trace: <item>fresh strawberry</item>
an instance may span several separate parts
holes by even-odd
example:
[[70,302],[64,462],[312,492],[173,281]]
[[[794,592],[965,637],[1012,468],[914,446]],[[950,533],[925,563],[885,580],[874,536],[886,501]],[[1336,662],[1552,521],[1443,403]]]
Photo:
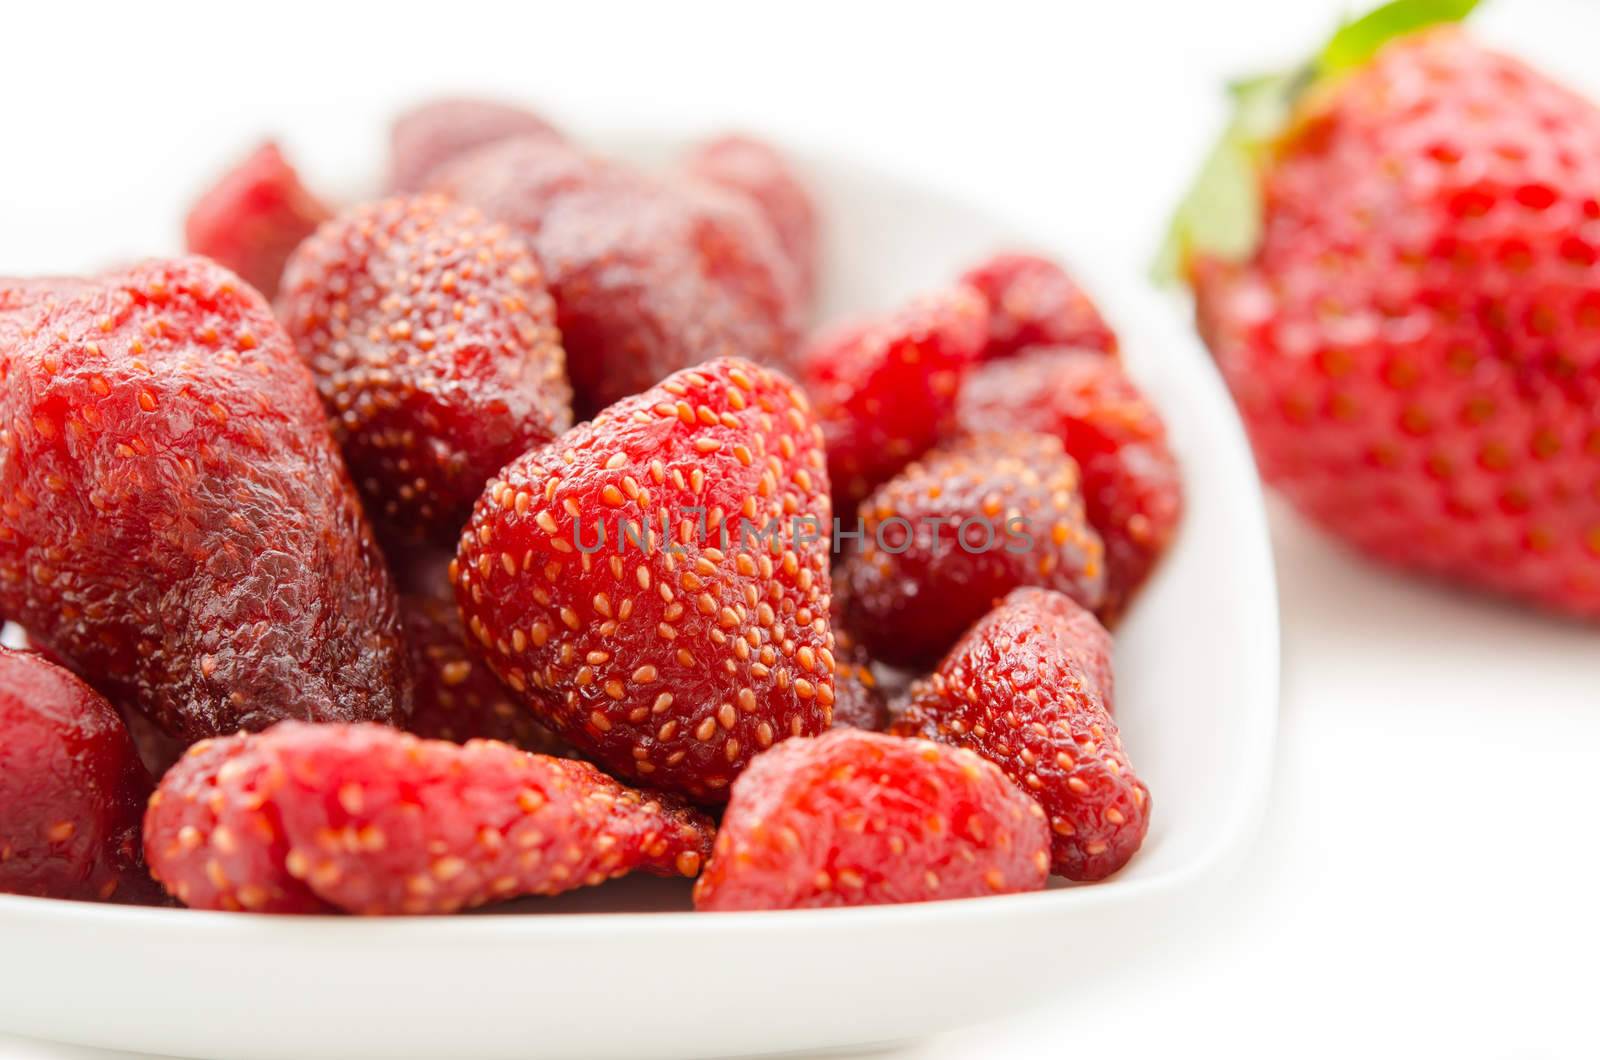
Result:
[[0,288],[0,591],[0,608],[119,705],[135,708],[186,741],[294,717],[319,720],[391,720],[404,714],[409,699],[395,592],[325,421],[312,379],[263,299],[232,273],[202,258],[148,262],[91,279]]
[[1134,773],[1112,717],[1110,638],[1093,615],[1064,595],[1041,588],[1018,589],[970,630],[931,675],[913,685],[907,705],[890,730],[966,747],[993,761],[1045,807],[1053,834],[1052,871],[1076,881],[1103,879],[1123,866],[1139,848],[1149,824],[1149,791]]
[[978,619],[1011,590],[1021,585],[1038,585],[1064,592],[1091,609],[1101,604],[1105,581],[1104,547],[1098,534],[1086,522],[1080,470],[1056,437],[1036,434],[977,434],[963,437],[930,452],[874,492],[859,506],[864,538],[843,564],[849,613],[846,625],[859,632],[869,653],[891,665],[930,666]]
[[694,177],[749,197],[770,222],[789,261],[795,268],[802,303],[810,305],[816,289],[819,266],[819,216],[811,194],[790,163],[777,149],[762,140],[731,134],[699,145],[687,159],[685,169]]
[[846,515],[873,489],[933,445],[952,426],[960,383],[985,342],[987,313],[984,302],[974,289],[963,286],[919,299],[883,318],[859,321],[825,333],[810,346],[803,359],[803,378],[817,406],[817,418],[823,429],[836,509]]
[[1031,346],[1070,346],[1114,354],[1118,348],[1117,338],[1101,316],[1097,308],[1067,272],[1055,262],[1031,254],[1007,253],[992,257],[967,271],[961,279],[984,295],[989,308],[988,339],[982,352],[983,360],[1009,357]]
[[145,901],[158,894],[144,870],[139,848],[140,817],[152,783],[119,716],[106,700],[73,675],[35,653],[0,649],[0,892],[85,900]]
[[770,226],[747,198],[699,183],[662,181],[613,162],[590,157],[547,137],[519,137],[472,151],[443,168],[431,183],[436,188],[502,222],[527,239],[545,271],[555,303],[580,417],[647,388],[673,372],[721,356],[736,355],[779,366],[791,360],[798,333],[798,295],[794,273]]
[[759,756],[736,781],[710,861],[695,887],[696,909],[716,911],[807,908],[916,902],[1038,890],[1047,882],[1049,835],[1041,808],[998,769],[971,752],[926,741],[845,729],[812,739],[793,740]]
[[680,372],[509,465],[489,484],[462,536],[452,575],[467,627],[492,668],[560,736],[616,774],[705,801],[725,801],[729,783],[756,753],[785,738],[826,730],[834,697],[829,610],[827,474],[819,435],[803,394],[783,377],[744,360],[723,359]]
[[970,377],[960,397],[959,418],[961,429],[974,433],[1028,431],[1056,435],[1081,469],[1088,521],[1104,541],[1106,590],[1097,610],[1108,623],[1120,615],[1172,541],[1182,513],[1182,481],[1159,414],[1128,376],[1118,360],[1092,351],[1041,348],[985,365]]
[[275,143],[264,144],[224,176],[194,204],[187,218],[185,230],[187,248],[193,253],[202,254],[230,268],[269,299],[275,296],[285,262],[295,247],[329,216],[329,210],[306,189]]
[[[1522,63],[1479,46],[1456,26],[1395,35],[1437,15],[1439,4],[1402,0],[1342,29],[1318,58],[1295,77],[1257,81],[1239,121],[1179,218],[1176,247],[1194,287],[1200,328],[1240,406],[1264,476],[1311,520],[1382,561],[1512,595],[1570,614],[1600,618],[1600,126],[1600,109]],[[1245,208],[1222,216],[1212,207],[1226,186]]]
[[552,301],[538,266],[521,241],[474,210],[435,196],[390,199],[350,210],[324,225],[297,249],[285,271],[277,312],[317,379],[335,436],[377,525],[387,539],[455,540],[486,480],[508,461],[569,427],[571,396]]
[[565,138],[543,118],[525,109],[497,101],[466,98],[444,98],[422,104],[402,113],[392,125],[389,188],[391,192],[410,193],[427,189],[431,178],[443,165],[479,147],[522,136],[543,137],[559,142]]
[[527,753],[496,741],[478,740],[462,746],[419,738],[375,725],[311,725],[289,722],[262,733],[199,743],[162,781],[145,818],[145,847],[153,872],[176,898],[195,908],[287,913],[338,910],[365,915],[448,913],[522,895],[555,894],[639,870],[661,875],[695,875],[709,853],[714,826],[704,815],[664,798],[629,790],[586,763]]

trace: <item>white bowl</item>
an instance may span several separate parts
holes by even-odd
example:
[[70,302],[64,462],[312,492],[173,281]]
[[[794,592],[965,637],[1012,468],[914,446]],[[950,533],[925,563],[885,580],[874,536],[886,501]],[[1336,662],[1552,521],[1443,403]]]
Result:
[[[1122,873],[1103,883],[1015,896],[848,910],[695,915],[684,883],[638,879],[471,916],[380,920],[273,917],[117,907],[0,896],[0,1030],[102,1047],[208,1057],[525,1057],[534,1055],[691,1056],[812,1049],[905,1039],[983,1020],[1101,978],[1141,939],[1181,928],[1188,895],[1239,856],[1265,806],[1275,726],[1279,641],[1274,582],[1259,489],[1244,438],[1219,380],[1169,302],[1143,287],[1109,291],[1094,275],[1092,247],[1052,247],[1035,219],[1006,220],[899,180],[831,160],[809,164],[830,220],[828,315],[887,307],[909,292],[948,283],[962,266],[997,248],[1027,245],[1069,254],[1123,338],[1128,359],[1167,416],[1184,471],[1189,509],[1176,546],[1117,634],[1118,714],[1129,753],[1153,794],[1153,825],[1143,849]],[[659,138],[632,153],[659,156],[666,147]]]

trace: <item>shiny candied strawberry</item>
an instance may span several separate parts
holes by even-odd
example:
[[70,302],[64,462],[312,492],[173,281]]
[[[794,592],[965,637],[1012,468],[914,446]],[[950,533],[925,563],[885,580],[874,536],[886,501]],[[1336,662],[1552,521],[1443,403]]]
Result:
[[798,334],[798,293],[793,272],[769,224],[747,198],[697,182],[661,180],[613,162],[589,156],[548,137],[520,137],[473,150],[441,169],[430,185],[508,225],[528,241],[544,270],[555,303],[580,418],[651,386],[673,372],[722,356],[739,356],[778,366],[791,361]]
[[449,913],[523,895],[552,895],[635,871],[693,877],[709,853],[714,826],[706,816],[668,799],[627,789],[587,763],[534,755],[495,741],[479,740],[462,745],[419,738],[376,725],[312,725],[288,722],[261,734],[243,734],[198,745],[163,779],[145,818],[146,853],[155,874],[176,898],[194,908],[303,913],[337,910],[364,915]]
[[1104,545],[1086,520],[1080,469],[1053,435],[988,433],[964,436],[927,453],[873,493],[860,506],[863,540],[844,562],[850,625],[874,657],[898,666],[930,666],[978,619],[1015,587],[1036,585],[1064,592],[1091,609],[1101,604],[1105,582]]
[[826,332],[812,342],[802,360],[802,377],[814,401],[826,443],[835,507],[846,516],[873,489],[937,442],[952,427],[960,384],[982,349],[988,313],[982,300],[972,288],[960,287],[917,299],[885,317],[859,321]]
[[1027,431],[1055,435],[1080,467],[1089,524],[1100,534],[1105,548],[1105,595],[1097,610],[1108,623],[1119,617],[1172,542],[1182,515],[1182,482],[1162,418],[1117,360],[1091,351],[1042,348],[983,366],[970,377],[960,397],[959,424],[967,432]]
[[1075,881],[1100,880],[1124,866],[1140,846],[1149,825],[1149,790],[1135,775],[1112,716],[1110,638],[1094,616],[1066,596],[1043,588],[1018,589],[970,630],[931,675],[914,683],[904,710],[891,727],[892,732],[923,737],[971,749],[993,762],[1043,805],[1052,828],[1052,871]]
[[816,738],[792,740],[757,757],[735,782],[710,861],[695,887],[696,909],[714,911],[810,908],[915,902],[1037,890],[1045,885],[1049,862],[1049,835],[1041,808],[993,765],[971,752],[924,741],[842,728]]
[[989,335],[981,355],[984,360],[1008,357],[1032,346],[1068,346],[1115,354],[1118,349],[1117,338],[1101,316],[1096,306],[1063,268],[1051,260],[1030,254],[1002,253],[984,261],[963,274],[962,281],[980,291],[989,306]]
[[307,190],[276,144],[270,142],[263,145],[227,173],[193,205],[184,225],[188,251],[206,256],[231,269],[270,300],[275,295],[285,263],[293,249],[330,215],[330,210]]
[[571,396],[553,305],[538,265],[521,241],[474,210],[435,196],[393,198],[353,208],[325,224],[296,250],[285,271],[277,313],[317,379],[336,439],[377,527],[386,539],[453,541],[484,484],[502,465],[571,425]]
[[442,98],[416,106],[400,114],[391,126],[389,191],[403,193],[418,192],[428,187],[431,178],[443,165],[479,147],[522,136],[545,137],[559,142],[564,136],[540,116],[524,108],[492,100],[468,98]]
[[698,145],[685,161],[685,170],[694,177],[749,197],[771,224],[786,255],[795,268],[802,304],[811,305],[818,282],[820,246],[819,214],[812,195],[790,161],[770,143],[747,136],[727,135]]
[[464,532],[452,572],[466,626],[490,667],[558,735],[617,775],[708,802],[725,801],[729,784],[755,754],[783,739],[827,729],[834,697],[829,610],[827,474],[819,435],[802,392],[784,377],[747,361],[727,358],[684,370],[507,466],[488,486]]
[[202,258],[150,261],[89,279],[0,286],[0,526],[0,608],[116,703],[142,712],[185,742],[294,717],[317,720],[392,720],[404,714],[410,699],[393,586],[332,439],[311,377],[262,298],[230,272]]
[[110,703],[72,674],[35,653],[0,649],[0,892],[80,900],[146,901],[158,894],[144,870],[139,845],[141,814],[152,785],[123,723]]

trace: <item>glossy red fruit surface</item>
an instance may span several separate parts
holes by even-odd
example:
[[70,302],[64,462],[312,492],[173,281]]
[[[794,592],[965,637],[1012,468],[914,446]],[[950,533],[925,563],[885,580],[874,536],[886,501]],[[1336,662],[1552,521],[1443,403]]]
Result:
[[810,190],[790,162],[778,149],[763,140],[741,135],[727,135],[698,146],[686,160],[685,168],[692,176],[746,196],[753,200],[772,226],[787,257],[795,269],[802,302],[809,305],[814,297],[818,281],[820,246],[819,213]]
[[986,360],[1008,357],[1032,346],[1068,346],[1116,354],[1118,340],[1091,300],[1059,264],[1036,255],[1005,252],[988,259],[963,274],[962,280],[982,293],[989,307],[988,337],[981,356]]
[[330,215],[330,210],[307,190],[276,144],[268,142],[228,172],[192,206],[185,225],[186,246],[190,252],[207,256],[234,271],[270,300],[275,295],[285,262],[296,246]]

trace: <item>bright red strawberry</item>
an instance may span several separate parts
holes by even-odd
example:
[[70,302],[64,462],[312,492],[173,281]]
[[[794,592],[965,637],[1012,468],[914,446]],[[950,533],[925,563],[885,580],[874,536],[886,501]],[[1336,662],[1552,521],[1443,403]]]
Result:
[[984,295],[989,308],[988,339],[981,355],[985,360],[1011,356],[1030,346],[1071,346],[1114,354],[1118,348],[1117,338],[1101,316],[1097,308],[1067,272],[1055,262],[1031,254],[1007,253],[994,256],[965,273],[961,279]]
[[198,744],[162,781],[145,819],[145,848],[153,871],[172,894],[191,907],[288,913],[336,910],[365,915],[449,913],[523,895],[552,895],[638,870],[660,875],[694,876],[709,853],[714,826],[707,817],[670,800],[627,789],[586,763],[531,754],[492,740],[461,745],[418,738],[383,727],[284,723],[263,734],[243,735]]
[[406,595],[401,597],[401,611],[415,685],[414,706],[405,728],[418,736],[461,743],[477,738],[499,740],[525,750],[548,754],[571,754],[501,682],[470,651],[455,600],[422,595]]
[[1149,826],[1149,791],[1134,773],[1113,720],[1109,636],[1093,615],[1065,596],[1042,588],[1018,589],[969,631],[931,675],[913,685],[906,708],[890,730],[969,748],[994,762],[1044,806],[1053,834],[1052,871],[1075,881],[1099,880],[1119,870],[1138,849]]
[[188,251],[206,256],[230,268],[269,299],[275,296],[284,264],[295,247],[331,214],[329,210],[305,188],[275,143],[268,142],[223,176],[192,208],[186,220],[185,232]]
[[809,908],[916,902],[1038,890],[1045,885],[1049,862],[1049,835],[1041,808],[998,769],[971,752],[921,740],[843,729],[812,739],[793,740],[757,757],[736,782],[708,866],[694,888],[696,909],[715,911]]
[[846,625],[859,633],[870,654],[890,664],[909,667],[931,665],[977,620],[1015,587],[1037,585],[1062,591],[1091,609],[1101,604],[1105,582],[1104,548],[1098,534],[1087,524],[1079,468],[1054,436],[1034,434],[982,434],[965,436],[929,452],[870,495],[860,507],[864,538],[843,564],[849,613]]
[[960,383],[984,346],[987,312],[983,301],[973,289],[964,286],[916,300],[885,318],[862,321],[829,331],[813,342],[803,359],[803,375],[825,435],[835,508],[847,515],[870,491],[936,443],[952,426]]
[[0,353],[0,604],[0,611],[17,620],[37,641],[68,660],[114,702],[139,710],[185,741],[296,717],[319,720],[390,720],[405,713],[409,699],[394,589],[326,425],[311,377],[263,299],[233,274],[202,258],[150,262],[57,287],[29,284],[25,294],[1,291]]
[[545,137],[523,137],[479,148],[445,167],[432,183],[436,188],[506,224],[528,240],[545,271],[555,303],[580,417],[645,389],[675,371],[718,357],[736,355],[779,366],[790,361],[798,332],[796,278],[770,226],[747,198],[701,184],[665,182],[609,161],[593,158]]
[[985,365],[968,380],[960,398],[960,427],[969,433],[1027,431],[1055,435],[1080,467],[1089,524],[1099,533],[1105,548],[1105,594],[1097,610],[1108,623],[1118,617],[1169,546],[1182,515],[1182,482],[1162,418],[1115,358],[1084,350],[1035,349],[1013,358]]
[[559,131],[538,115],[520,107],[490,100],[463,98],[446,98],[425,103],[402,113],[392,125],[389,188],[393,192],[411,193],[428,188],[431,177],[445,164],[479,147],[522,136],[543,137],[559,142],[564,139]]
[[1310,519],[1381,560],[1517,596],[1571,614],[1600,618],[1600,143],[1600,109],[1521,63],[1483,48],[1452,26],[1387,40],[1398,13],[1426,8],[1413,0],[1348,26],[1290,89],[1282,79],[1263,86],[1291,116],[1280,129],[1236,129],[1255,168],[1256,213],[1228,245],[1216,233],[1180,231],[1203,334],[1238,402],[1264,475]]
[[772,225],[784,251],[796,271],[802,302],[809,306],[816,290],[820,254],[818,213],[811,194],[787,158],[769,143],[746,136],[728,135],[697,146],[686,161],[685,168],[693,177],[750,197]]
[[286,268],[277,310],[300,354],[311,366],[351,473],[385,539],[455,540],[484,484],[504,463],[570,427],[571,398],[553,306],[538,265],[519,239],[475,210],[435,196],[390,199],[346,211],[300,245]]
[[139,848],[140,820],[152,783],[119,716],[106,700],[73,675],[35,653],[0,649],[0,892],[82,900],[145,901],[157,894],[144,870]]
[[678,373],[507,466],[488,486],[463,534],[452,574],[466,624],[492,668],[561,737],[620,776],[706,801],[725,801],[728,785],[756,753],[787,737],[815,734],[828,727],[834,697],[829,610],[827,475],[819,436],[803,394],[785,378],[747,361],[726,358]]

